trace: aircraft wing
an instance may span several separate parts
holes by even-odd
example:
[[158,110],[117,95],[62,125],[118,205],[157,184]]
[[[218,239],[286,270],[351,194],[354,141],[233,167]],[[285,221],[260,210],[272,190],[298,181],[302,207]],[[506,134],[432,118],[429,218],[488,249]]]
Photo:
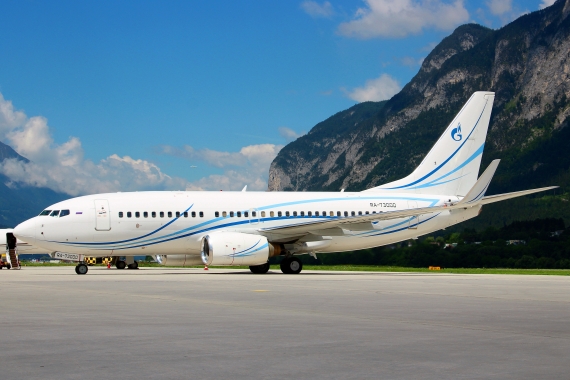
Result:
[[508,199],[557,188],[559,186],[554,186],[496,195],[484,197],[485,193],[489,186],[500,161],[494,159],[467,194],[458,202],[454,203],[422,208],[417,208],[346,217],[337,217],[328,220],[314,221],[309,221],[288,226],[281,226],[259,229],[258,231],[262,233],[266,233],[290,235],[300,235],[309,233],[313,233],[325,235],[335,233],[335,229],[359,230],[361,231],[374,229],[371,222],[409,217],[458,209],[464,209],[475,207]]

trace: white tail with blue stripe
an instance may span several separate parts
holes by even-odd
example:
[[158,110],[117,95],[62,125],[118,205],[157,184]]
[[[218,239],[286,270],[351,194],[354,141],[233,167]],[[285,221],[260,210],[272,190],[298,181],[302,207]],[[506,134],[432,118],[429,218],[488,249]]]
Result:
[[494,93],[481,91],[474,93],[449,125],[433,147],[412,174],[400,180],[369,189],[364,191],[392,190],[401,193],[428,194],[437,194],[464,197],[476,183],[478,175],[494,99]]

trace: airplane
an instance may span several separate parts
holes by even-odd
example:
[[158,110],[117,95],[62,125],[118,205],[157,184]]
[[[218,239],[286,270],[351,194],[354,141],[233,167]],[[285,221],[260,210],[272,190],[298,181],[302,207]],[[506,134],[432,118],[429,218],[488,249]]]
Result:
[[419,237],[476,217],[481,211],[483,205],[556,188],[554,186],[497,195],[484,196],[500,161],[494,160],[478,179],[478,175],[494,99],[494,92],[479,91],[472,95],[416,169],[405,178],[358,192],[257,192],[237,191],[155,191],[99,194],[77,197],[51,205],[36,216],[15,227],[14,234],[18,239],[51,252],[53,258],[77,261],[76,274],[86,274],[88,269],[81,259],[85,256],[105,257],[115,255],[117,269],[139,267],[133,256],[154,255],[161,264],[168,266],[214,265],[219,266],[249,266],[252,273],[268,273],[270,257],[282,256],[281,271],[286,274],[299,274],[303,269],[298,255],[350,251],[391,244]]

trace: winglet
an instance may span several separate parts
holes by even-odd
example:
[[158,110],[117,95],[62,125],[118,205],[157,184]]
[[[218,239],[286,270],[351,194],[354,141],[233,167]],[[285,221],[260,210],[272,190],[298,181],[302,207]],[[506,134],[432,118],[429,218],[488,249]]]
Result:
[[245,185],[243,189],[242,188],[241,192],[246,192],[247,190],[247,185]]
[[497,168],[501,160],[497,159],[491,162],[491,163],[484,172],[479,178],[475,184],[469,191],[465,197],[460,201],[460,204],[472,204],[476,203],[484,197],[485,193],[489,186]]

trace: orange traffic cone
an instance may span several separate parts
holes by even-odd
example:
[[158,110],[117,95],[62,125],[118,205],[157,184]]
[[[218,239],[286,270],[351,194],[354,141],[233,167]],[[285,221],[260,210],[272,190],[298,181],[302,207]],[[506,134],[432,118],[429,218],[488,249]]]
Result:
[[208,270],[208,266],[206,265],[205,264],[204,270],[207,271]]

